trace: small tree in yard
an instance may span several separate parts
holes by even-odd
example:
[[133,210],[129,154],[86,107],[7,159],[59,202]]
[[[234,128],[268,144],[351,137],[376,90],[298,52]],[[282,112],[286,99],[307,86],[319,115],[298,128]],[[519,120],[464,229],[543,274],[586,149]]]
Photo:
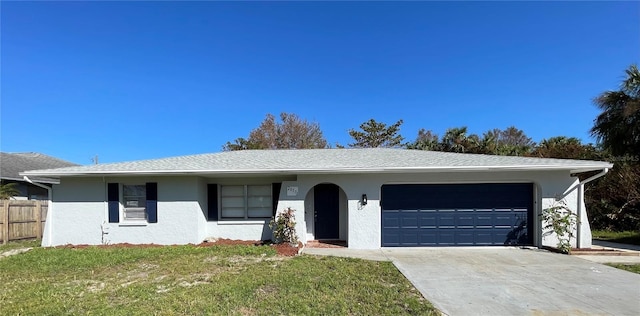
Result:
[[544,229],[547,231],[542,235],[547,236],[554,233],[558,239],[557,248],[564,253],[570,253],[571,249],[571,243],[570,245],[571,238],[575,237],[572,228],[579,224],[577,218],[577,214],[570,210],[563,200],[560,200],[550,207],[543,210],[541,215],[542,220],[546,222]]
[[0,184],[0,199],[10,199],[20,194],[20,192],[16,187],[17,183],[8,183],[4,184]]
[[298,241],[295,226],[295,210],[290,208],[278,213],[276,217],[271,220],[269,226],[273,231],[273,241],[276,243],[284,243],[297,244]]

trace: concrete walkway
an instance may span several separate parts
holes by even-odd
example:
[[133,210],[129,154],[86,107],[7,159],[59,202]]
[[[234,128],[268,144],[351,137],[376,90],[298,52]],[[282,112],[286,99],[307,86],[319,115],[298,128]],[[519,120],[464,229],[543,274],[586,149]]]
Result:
[[623,244],[604,241],[597,240],[593,240],[592,243],[593,244],[592,248],[597,249],[614,250],[624,253],[621,255],[577,255],[576,257],[594,262],[603,263],[637,264],[640,264],[640,246],[636,245]]
[[502,247],[475,248],[386,248],[378,250],[324,249],[305,249],[304,253],[311,254],[344,256],[375,260],[391,260],[396,266],[433,305],[447,315],[640,315],[640,275],[570,256],[548,252],[543,250]]
[[631,251],[640,252],[640,246],[638,245],[624,244],[605,241],[597,240],[593,240],[592,243],[592,248],[596,248],[600,247],[606,249],[613,249],[623,251]]

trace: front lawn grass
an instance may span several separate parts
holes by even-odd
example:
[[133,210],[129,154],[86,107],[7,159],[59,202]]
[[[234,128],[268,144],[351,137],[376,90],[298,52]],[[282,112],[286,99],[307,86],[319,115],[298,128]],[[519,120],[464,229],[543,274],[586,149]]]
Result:
[[390,262],[378,262],[347,258],[306,256],[290,257],[277,256],[273,248],[266,246],[219,246],[207,247],[185,246],[142,248],[36,248],[26,253],[0,259],[0,298],[2,314],[26,314],[169,315],[216,314],[220,315],[325,314],[359,314],[364,315],[405,314],[436,315],[436,311]]
[[612,242],[627,244],[640,245],[640,231],[627,231],[617,232],[602,230],[595,230],[591,232],[594,239]]
[[607,263],[607,265],[620,269],[636,273],[640,274],[640,264],[627,264],[611,263]]

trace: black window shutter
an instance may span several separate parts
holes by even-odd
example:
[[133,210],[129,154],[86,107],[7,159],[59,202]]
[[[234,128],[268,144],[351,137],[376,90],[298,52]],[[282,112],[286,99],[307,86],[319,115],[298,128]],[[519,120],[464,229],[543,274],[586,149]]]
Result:
[[146,183],[146,205],[147,221],[150,223],[158,223],[157,214],[157,183]]
[[207,197],[208,201],[207,203],[208,207],[207,212],[207,217],[208,221],[218,221],[218,188],[217,184],[207,184]]
[[108,183],[107,191],[108,201],[108,219],[109,223],[119,223],[119,183]]
[[272,183],[272,208],[274,218],[277,212],[277,209],[282,183]]

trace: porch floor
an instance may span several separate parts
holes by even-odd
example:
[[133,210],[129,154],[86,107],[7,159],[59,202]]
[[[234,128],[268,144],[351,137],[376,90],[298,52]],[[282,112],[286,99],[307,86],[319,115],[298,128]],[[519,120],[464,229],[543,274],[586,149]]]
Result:
[[311,240],[307,242],[306,247],[309,248],[346,248],[348,243],[344,240]]

